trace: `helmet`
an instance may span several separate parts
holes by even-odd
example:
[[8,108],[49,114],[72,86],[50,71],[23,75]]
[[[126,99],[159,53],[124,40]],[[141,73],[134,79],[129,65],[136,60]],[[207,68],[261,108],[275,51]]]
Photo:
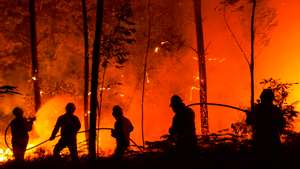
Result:
[[264,101],[272,101],[276,98],[275,97],[273,90],[269,88],[270,89],[264,89],[261,94],[260,97],[261,100]]
[[174,95],[171,97],[171,101],[170,106],[178,105],[179,104],[183,104],[183,102],[180,96],[176,95]]
[[117,116],[118,117],[123,115],[123,111],[121,107],[119,105],[115,105],[113,108],[113,116]]
[[12,112],[16,117],[22,117],[23,115],[23,110],[21,108],[17,107],[15,107]]
[[65,108],[66,108],[66,112],[69,113],[73,113],[76,109],[75,104],[73,103],[68,103]]

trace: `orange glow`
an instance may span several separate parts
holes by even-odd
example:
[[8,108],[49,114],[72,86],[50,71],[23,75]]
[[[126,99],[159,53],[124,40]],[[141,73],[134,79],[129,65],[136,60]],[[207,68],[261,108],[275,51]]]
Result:
[[[69,102],[74,102],[77,106],[75,113],[80,119],[82,126],[80,130],[81,131],[85,130],[84,125],[83,117],[81,112],[83,111],[81,106],[79,106],[78,102],[73,100],[73,98],[65,96],[58,96],[51,99],[42,106],[36,115],[38,119],[34,123],[34,127],[30,134],[29,144],[28,144],[27,148],[30,148],[50,138],[50,136],[55,124],[58,117],[63,114],[65,109],[65,105]],[[100,147],[100,151],[101,155],[107,156],[112,154],[115,147],[115,140],[111,136],[110,130],[101,130],[98,137],[99,139],[98,143]],[[58,142],[59,137],[52,141],[49,141],[36,148],[26,151],[25,158],[34,158],[40,155],[51,155],[55,144]],[[87,144],[86,139],[84,133],[78,133],[77,139],[79,155],[87,154]],[[3,162],[13,158],[11,149],[5,148],[0,148],[0,162]],[[109,124],[105,127],[113,128],[113,121],[102,123],[104,124]],[[37,153],[39,149],[44,149],[44,154]],[[62,154],[68,154],[68,151],[63,151]],[[8,140],[10,143],[10,136],[8,136]]]
[[[181,47],[170,54],[165,54],[163,47],[159,46],[153,46],[149,53],[148,68],[146,73],[145,108],[145,141],[159,140],[162,135],[167,134],[174,114],[169,106],[169,99],[174,94],[181,95],[186,104],[199,102],[199,89],[198,58],[192,48],[196,47],[195,38],[195,27],[193,19],[192,1],[182,1],[175,11],[180,11],[173,15],[177,20],[172,22],[183,35],[187,47]],[[203,17],[204,35],[206,50],[207,68],[208,102],[221,103],[244,108],[248,108],[250,104],[250,78],[249,67],[225,26],[223,16],[215,10],[220,0],[203,0]],[[44,76],[38,76],[42,82],[54,77],[57,82],[64,81],[72,84],[76,92],[58,83],[57,88],[62,88],[70,95],[58,93],[47,96],[50,92],[46,90],[55,88],[44,82],[41,86],[41,93],[44,104],[36,115],[37,119],[34,125],[34,129],[30,134],[30,145],[35,145],[49,138],[57,118],[64,113],[64,106],[69,102],[75,102],[77,107],[76,114],[80,118],[82,126],[81,130],[84,130],[84,116],[88,116],[90,111],[83,115],[83,77],[83,68],[82,37],[65,34],[62,38],[56,39],[60,43],[55,51],[57,56],[56,60],[47,60],[44,70],[39,70]],[[257,41],[255,63],[255,97],[257,99],[263,87],[258,84],[262,79],[269,78],[280,79],[284,82],[300,82],[300,47],[300,21],[299,0],[267,0],[269,7],[274,8],[277,14],[277,26],[267,34],[272,38],[267,46],[261,47]],[[110,111],[114,105],[119,104],[124,110],[125,116],[131,120],[134,126],[134,130],[131,135],[133,140],[141,146],[141,91],[143,66],[144,44],[138,43],[128,61],[121,70],[111,66],[107,66],[105,86],[98,89],[103,91],[103,104],[100,119],[100,127],[112,128],[115,123]],[[209,107],[209,123],[210,131],[214,132],[226,128],[230,128],[231,123],[242,120],[246,117],[242,112],[218,107]],[[249,55],[249,22],[240,23],[237,17],[231,17],[229,12],[229,21],[247,55]],[[98,140],[101,150],[99,154],[110,155],[115,147],[115,140],[111,137],[110,131],[101,131]],[[24,107],[28,106],[28,98],[21,98],[16,96],[16,98],[5,98],[1,103],[3,112],[10,112],[14,106],[19,105]],[[86,138],[84,134],[78,134],[78,145],[81,154],[87,154]],[[300,100],[300,84],[292,87],[289,103]],[[0,153],[0,161],[5,161],[11,157],[11,151],[1,146]],[[197,134],[200,134],[200,123],[199,106],[193,106],[196,116],[196,122]],[[51,154],[52,150],[58,139],[40,146]],[[168,32],[158,32],[159,24],[166,25],[157,21],[154,25],[153,34],[168,34]],[[164,37],[156,39],[152,38],[163,46],[171,43]],[[20,87],[26,94],[33,91],[30,83]],[[49,44],[42,41],[39,47],[40,51],[49,49]],[[300,132],[300,119],[296,121],[295,130]],[[33,156],[37,148],[26,153],[28,157]],[[42,51],[40,58],[45,58],[46,51]],[[144,18],[141,13],[137,13],[136,18]],[[27,76],[27,79],[36,80],[36,77]],[[19,86],[19,81],[15,80],[11,82]],[[146,39],[137,39],[137,42],[144,42]],[[296,104],[296,109],[300,111],[300,104]],[[144,37],[142,31],[137,38]],[[1,84],[7,83],[2,78]],[[164,16],[160,16],[163,23]],[[23,79],[16,75],[16,79]],[[51,68],[49,72],[45,71]]]
[[12,155],[13,155],[11,150],[7,148],[5,149],[0,148],[0,163],[3,162],[8,161],[6,160],[12,159]]
[[[74,101],[71,97],[61,96],[57,96],[50,100],[42,106],[37,115],[37,119],[34,125],[36,133],[32,133],[33,136],[31,137],[30,142],[31,145],[35,145],[49,138],[56,122],[57,118],[65,112],[65,105],[69,102],[73,102],[77,105],[75,113],[80,119],[81,123],[81,127],[80,131],[84,131],[84,122],[82,114],[83,109],[80,105],[76,100]],[[102,150],[102,154],[109,155],[113,150],[115,145],[114,140],[110,135],[110,131],[100,131],[99,140],[99,144]],[[86,139],[84,133],[79,133],[77,136],[78,149],[80,154],[87,154],[87,148],[86,150],[87,144]],[[51,153],[54,146],[57,142],[59,138],[56,138],[54,141],[48,142],[42,146]]]

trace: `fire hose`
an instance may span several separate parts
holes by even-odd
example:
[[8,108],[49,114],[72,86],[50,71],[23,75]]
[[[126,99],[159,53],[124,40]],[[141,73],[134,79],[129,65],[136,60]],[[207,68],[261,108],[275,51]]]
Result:
[[[7,147],[8,148],[12,150],[12,148],[9,144],[7,140],[7,135],[9,127],[10,129],[10,124],[6,127],[5,131],[4,140]],[[31,147],[26,149],[26,151],[33,149],[42,145],[43,144],[44,144],[49,141],[50,141],[52,140],[49,139],[45,140]],[[142,152],[143,152],[143,149],[140,147],[142,146],[140,146],[130,138],[129,137],[130,142]],[[111,128],[98,128],[95,130],[114,130]],[[89,131],[90,130],[86,130],[77,132],[78,133],[84,133]],[[62,136],[61,135],[57,135],[56,137],[55,135],[55,138],[58,137]]]
[[217,103],[207,103],[201,102],[199,103],[195,103],[187,105],[189,107],[197,105],[207,105],[216,106],[225,107],[237,110],[242,112],[249,113],[251,112],[248,110],[247,110],[237,107],[225,104]]

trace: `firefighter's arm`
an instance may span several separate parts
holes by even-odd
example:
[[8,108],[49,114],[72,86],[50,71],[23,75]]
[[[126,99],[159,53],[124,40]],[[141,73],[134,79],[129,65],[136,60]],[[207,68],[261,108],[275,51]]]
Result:
[[176,117],[174,117],[172,123],[172,125],[169,129],[169,134],[171,135],[175,135],[176,133]]
[[61,120],[60,117],[57,121],[53,130],[50,138],[48,139],[50,140],[54,140],[57,133],[58,132],[61,125]]
[[111,132],[111,136],[115,138],[116,138],[116,133],[115,129],[112,129]]
[[115,122],[114,127],[115,128],[111,130],[111,136],[115,138],[117,137],[118,124],[119,123]]
[[27,131],[31,131],[32,129],[33,122],[36,120],[36,117],[31,117],[33,118],[28,118],[26,125],[26,127]]

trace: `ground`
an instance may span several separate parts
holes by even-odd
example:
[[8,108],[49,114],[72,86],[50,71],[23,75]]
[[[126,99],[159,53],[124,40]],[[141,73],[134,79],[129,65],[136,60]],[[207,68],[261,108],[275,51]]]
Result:
[[277,158],[271,159],[264,157],[261,159],[257,159],[257,156],[252,152],[248,152],[238,151],[234,152],[222,149],[224,150],[209,152],[200,152],[191,158],[184,155],[179,158],[171,154],[165,154],[154,152],[150,153],[136,154],[131,156],[127,156],[120,160],[115,160],[108,158],[99,158],[94,161],[91,161],[82,156],[78,162],[72,162],[68,157],[60,160],[56,160],[50,157],[39,158],[27,161],[22,165],[18,166],[12,162],[8,162],[0,166],[0,169],[16,169],[20,168],[25,169],[72,169],[94,169],[98,168],[107,169],[182,169],[204,169],[208,168],[212,169],[216,168],[217,169],[228,168],[232,169],[274,168],[298,168],[298,156],[297,151],[286,151],[281,153]]

